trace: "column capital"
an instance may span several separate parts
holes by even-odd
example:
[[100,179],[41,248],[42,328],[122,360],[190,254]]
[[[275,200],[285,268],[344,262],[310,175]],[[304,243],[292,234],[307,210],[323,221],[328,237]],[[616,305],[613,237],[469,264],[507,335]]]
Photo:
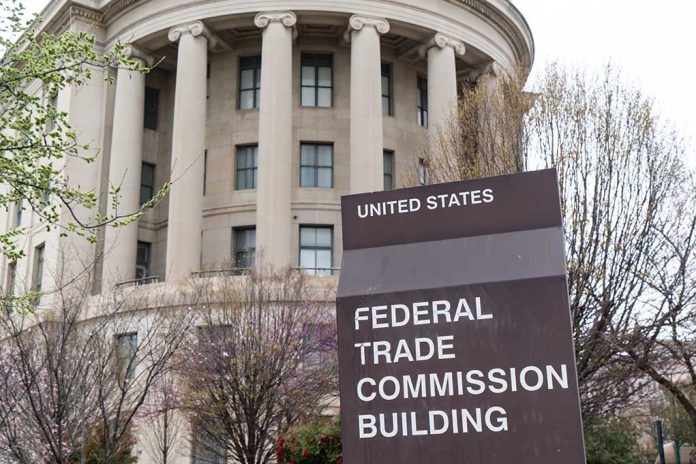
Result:
[[139,47],[132,44],[128,44],[128,45],[124,47],[123,52],[126,57],[133,60],[138,60],[142,62],[145,66],[150,67],[154,64],[154,57],[142,48]]
[[442,48],[449,47],[453,49],[456,55],[464,56],[466,49],[464,44],[462,41],[438,32],[430,39],[423,44],[419,49],[419,53],[422,58],[425,58],[428,50],[435,47]]
[[366,27],[372,27],[380,34],[385,34],[389,32],[390,28],[390,24],[385,18],[372,16],[360,15],[353,15],[349,20],[349,24],[347,29],[344,34],[344,39],[346,42],[350,42],[351,34],[354,31],[359,31]]
[[216,36],[208,29],[202,21],[195,21],[190,23],[179,25],[171,28],[168,33],[168,39],[172,42],[176,42],[185,34],[189,34],[195,37],[203,36],[207,39],[209,48],[214,48],[217,44],[218,41]]
[[280,22],[286,27],[294,27],[297,22],[297,18],[294,12],[290,11],[272,11],[268,12],[261,12],[256,15],[254,19],[254,24],[258,27],[262,29],[266,28],[271,22]]
[[476,83],[484,76],[501,77],[504,73],[503,67],[496,62],[492,61],[488,63],[475,68],[470,71],[467,77],[470,82]]

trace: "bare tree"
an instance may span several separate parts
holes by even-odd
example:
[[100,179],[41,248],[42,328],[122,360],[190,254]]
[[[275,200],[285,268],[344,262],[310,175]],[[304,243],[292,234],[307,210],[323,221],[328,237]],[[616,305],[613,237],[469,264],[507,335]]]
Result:
[[[516,171],[515,160],[525,160],[529,169],[557,167],[565,229],[569,291],[583,412],[586,418],[609,413],[624,405],[644,383],[635,374],[635,365],[615,356],[621,349],[614,341],[616,335],[632,330],[637,312],[643,308],[647,284],[644,278],[652,268],[651,260],[662,247],[663,239],[656,229],[669,208],[668,200],[680,187],[685,149],[681,141],[657,113],[651,100],[623,83],[620,74],[609,66],[599,75],[589,76],[578,70],[573,71],[552,64],[534,85],[534,99],[522,92],[519,78],[488,80],[475,89],[465,91],[460,103],[459,117],[453,121],[453,130],[443,135],[443,161],[430,166],[432,179],[436,181],[455,180]],[[494,104],[471,104],[485,101],[492,92]],[[492,82],[499,90],[490,90]],[[521,126],[508,121],[519,121]]]
[[192,315],[176,308],[159,309],[151,290],[147,293],[134,290],[90,298],[89,280],[81,280],[70,286],[63,287],[52,296],[50,309],[42,308],[35,311],[12,311],[0,320],[0,330],[3,336],[0,349],[0,462],[27,463],[106,463],[127,455],[132,444],[136,415],[155,384],[171,370],[171,361],[183,343],[189,331]]
[[204,279],[194,283],[204,322],[182,374],[187,378],[186,403],[195,439],[192,446],[195,457],[215,460],[232,459],[243,464],[266,464],[274,458],[276,438],[301,418],[320,413],[336,391],[335,326],[332,310],[333,295],[328,296],[311,288],[302,274],[294,272],[268,272],[238,278]]
[[156,464],[171,464],[180,453],[180,445],[185,439],[186,426],[185,419],[180,411],[182,400],[181,384],[178,378],[172,373],[160,378],[149,395],[144,406],[139,413],[140,422],[148,425],[141,435],[141,440],[145,451]]

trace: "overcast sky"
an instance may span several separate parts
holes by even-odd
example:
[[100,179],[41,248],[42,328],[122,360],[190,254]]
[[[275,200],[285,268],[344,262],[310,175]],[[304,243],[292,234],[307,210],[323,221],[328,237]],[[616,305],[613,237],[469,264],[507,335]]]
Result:
[[[696,144],[696,28],[693,23],[696,18],[696,0],[513,0],[530,25],[535,40],[536,54],[531,80],[551,61],[556,60],[572,65],[580,65],[590,69],[599,69],[610,61],[619,67],[630,84],[638,86],[655,99],[664,116],[672,120],[684,135],[690,138],[692,145]],[[25,0],[31,11],[40,11],[48,0]],[[696,153],[691,151],[692,163],[696,164]]]

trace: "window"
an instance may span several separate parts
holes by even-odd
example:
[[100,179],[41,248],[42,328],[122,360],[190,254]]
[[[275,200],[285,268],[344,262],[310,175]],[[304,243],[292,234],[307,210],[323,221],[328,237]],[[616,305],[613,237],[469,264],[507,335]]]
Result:
[[136,262],[136,266],[135,279],[144,279],[150,277],[151,257],[151,243],[138,241],[137,246]]
[[12,262],[8,264],[6,278],[6,288],[5,290],[6,296],[10,296],[14,295],[16,280],[17,262]]
[[302,337],[303,343],[303,366],[306,370],[320,367],[331,359],[336,349],[336,326],[331,323],[308,323],[304,325]]
[[238,146],[236,154],[236,190],[255,189],[257,182],[258,158],[258,145],[250,145],[246,146]]
[[144,122],[144,128],[153,130],[157,130],[158,110],[159,90],[151,87],[146,87],[145,92]]
[[309,54],[302,54],[301,61],[301,105],[307,107],[332,107],[332,63],[333,59],[331,55]]
[[[57,111],[57,103],[58,95],[56,90],[55,94],[49,96],[48,101],[48,105],[51,107],[53,111]],[[55,128],[56,122],[56,118],[49,116],[46,127],[46,132],[51,133]]]
[[420,185],[425,185],[429,183],[429,176],[427,164],[425,160],[421,158],[418,161],[418,178]]
[[319,275],[323,276],[332,274],[332,259],[333,227],[300,226],[300,267],[304,268],[306,273],[312,275]]
[[20,199],[15,205],[15,209],[14,226],[15,228],[21,226],[23,211],[23,199]]
[[192,464],[223,464],[227,462],[227,456],[224,444],[220,444],[209,441],[208,442],[204,442],[200,432],[196,431],[197,427],[194,427],[194,431],[192,439],[192,458],[191,460]]
[[418,76],[417,80],[418,100],[417,108],[418,112],[418,123],[420,126],[427,127],[428,125],[428,98],[427,83],[427,79],[422,77]]
[[255,267],[255,252],[256,230],[254,227],[248,227],[244,228],[233,228],[234,256],[234,264],[236,268],[246,269]]
[[155,165],[147,162],[143,162],[141,169],[140,203],[141,206],[152,199],[154,194],[155,169]]
[[300,178],[300,186],[312,188],[332,188],[333,168],[333,146],[330,144],[321,144],[301,143]]
[[260,104],[261,68],[261,56],[251,56],[247,57],[240,57],[239,62],[239,85],[238,108],[242,109],[259,108]]
[[390,150],[384,150],[383,153],[384,186],[384,190],[392,190],[394,187],[394,152]]
[[117,353],[118,359],[119,379],[123,382],[132,381],[135,375],[136,357],[138,348],[137,333],[130,333],[126,334],[121,334],[117,336]]
[[392,91],[392,86],[391,71],[392,67],[391,64],[385,63],[381,63],[381,75],[382,109],[383,115],[388,116],[392,115],[392,103],[391,99]]
[[36,247],[34,251],[33,266],[32,286],[32,290],[37,293],[37,295],[34,301],[35,306],[40,302],[40,293],[42,289],[43,270],[44,266],[45,244],[41,244]]
[[206,69],[206,115],[207,117],[210,113],[210,106],[211,86],[211,68],[210,63],[208,63]]

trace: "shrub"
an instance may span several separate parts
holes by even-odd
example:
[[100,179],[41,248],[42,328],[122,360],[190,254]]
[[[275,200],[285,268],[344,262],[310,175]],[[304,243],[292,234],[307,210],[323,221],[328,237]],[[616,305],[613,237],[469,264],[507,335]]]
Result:
[[342,463],[340,423],[336,420],[316,420],[293,429],[287,434],[279,439],[277,450],[278,463],[285,464],[335,464]]

